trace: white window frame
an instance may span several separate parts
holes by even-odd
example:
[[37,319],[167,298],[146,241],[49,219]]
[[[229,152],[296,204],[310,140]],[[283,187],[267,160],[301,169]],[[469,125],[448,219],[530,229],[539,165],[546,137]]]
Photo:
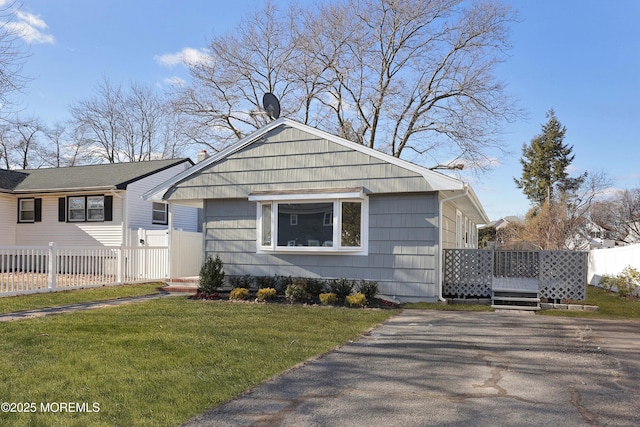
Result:
[[[105,222],[106,210],[105,195],[93,195],[91,196],[67,196],[67,222]],[[72,209],[72,199],[83,200],[83,208]],[[102,207],[100,209],[90,205],[91,199],[97,200],[100,199],[102,203]],[[71,214],[72,211],[83,211],[83,218],[74,218]],[[102,215],[95,216],[95,213],[99,213],[100,211]]]
[[[161,225],[168,225],[168,204],[166,203],[156,202],[152,202],[152,224]],[[164,216],[162,220],[158,220],[154,219],[154,214],[161,212],[162,212]],[[159,206],[162,206],[162,209],[158,209]]]
[[[357,192],[300,194],[282,194],[250,195],[248,200],[257,202],[256,239],[257,253],[296,253],[319,254],[331,254],[368,255],[369,208],[368,197],[361,191]],[[278,227],[278,205],[293,203],[326,203],[333,202],[333,237],[332,246],[277,246]],[[360,247],[342,246],[342,202],[357,202],[361,204],[361,214]],[[271,219],[270,223],[271,239],[270,244],[266,245],[262,243],[263,205],[271,205]]]
[[[67,199],[67,214],[68,222],[86,222],[86,215],[87,217],[86,208],[86,202],[87,204],[86,196],[69,196]],[[82,209],[78,208],[76,209],[72,209],[72,200],[76,199],[82,200]],[[82,218],[74,218],[71,214],[72,211],[82,212]]]
[[[35,198],[23,198],[18,200],[19,204],[19,208],[18,223],[34,223],[35,221],[36,208],[35,205]],[[25,209],[23,205],[26,202],[31,202],[31,209]],[[31,212],[31,219],[25,219],[24,213]]]
[[[103,194],[98,196],[86,196],[85,206],[86,208],[86,222],[105,222],[105,198]],[[101,207],[96,207],[91,203],[92,199],[94,201],[101,201]],[[97,218],[94,214],[98,213]]]

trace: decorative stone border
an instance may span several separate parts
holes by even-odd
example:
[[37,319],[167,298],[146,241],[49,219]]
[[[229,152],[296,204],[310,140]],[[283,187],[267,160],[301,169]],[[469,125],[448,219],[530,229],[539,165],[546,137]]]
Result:
[[600,307],[591,305],[569,304],[562,304],[544,303],[540,303],[541,309],[559,309],[574,310],[581,311],[579,310],[590,311],[598,311]]

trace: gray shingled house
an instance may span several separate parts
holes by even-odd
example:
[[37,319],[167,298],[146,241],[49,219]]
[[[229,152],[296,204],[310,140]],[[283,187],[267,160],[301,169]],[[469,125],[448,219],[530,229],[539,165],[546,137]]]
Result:
[[204,160],[145,194],[145,199],[204,208],[204,257],[220,255],[227,275],[315,277],[361,279],[378,281],[381,295],[401,301],[436,300],[441,296],[441,278],[442,248],[477,247],[477,225],[487,223],[488,218],[472,188],[462,181],[346,140],[286,118],[279,118],[221,152]]

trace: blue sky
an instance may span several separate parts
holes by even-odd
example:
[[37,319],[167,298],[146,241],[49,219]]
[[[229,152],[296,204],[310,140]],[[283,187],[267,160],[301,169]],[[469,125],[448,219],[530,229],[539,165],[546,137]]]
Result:
[[[503,140],[509,150],[496,169],[480,177],[468,176],[490,218],[495,219],[509,215],[524,215],[530,205],[512,180],[521,175],[521,147],[539,133],[547,111],[553,107],[560,122],[567,127],[565,142],[574,146],[573,176],[588,171],[606,171],[617,189],[640,187],[639,148],[636,123],[640,117],[640,26],[636,24],[640,14],[640,2],[635,0],[618,0],[611,2],[584,0],[504,0],[519,12],[520,22],[512,24],[510,59],[498,68],[498,73],[527,114],[527,118],[505,126]],[[214,1],[208,0],[114,0],[102,1],[70,0],[24,0],[20,16],[31,53],[22,70],[32,79],[26,92],[16,98],[23,109],[22,116],[40,116],[48,125],[67,119],[70,104],[93,95],[98,83],[104,75],[113,83],[137,82],[162,86],[174,76],[186,77],[185,71],[180,65],[168,66],[168,61],[187,48],[194,52],[205,47],[212,34],[225,32],[237,24],[243,15],[263,3],[257,0]]]

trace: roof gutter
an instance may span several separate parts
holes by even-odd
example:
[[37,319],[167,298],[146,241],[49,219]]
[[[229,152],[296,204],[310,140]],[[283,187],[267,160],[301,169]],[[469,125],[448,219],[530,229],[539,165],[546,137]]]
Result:
[[440,302],[446,302],[446,299],[442,297],[443,289],[443,268],[442,264],[443,260],[443,247],[442,249],[443,241],[443,211],[444,203],[459,198],[468,196],[469,192],[469,187],[467,183],[463,183],[463,192],[443,199],[439,201],[439,218],[438,231],[439,229],[438,246],[438,293],[437,297]]
[[75,192],[98,191],[112,191],[116,188],[112,185],[108,186],[92,187],[83,187],[61,188],[39,189],[18,190],[14,190],[9,193],[14,194],[36,194],[55,193],[59,193],[66,192],[64,193]]

